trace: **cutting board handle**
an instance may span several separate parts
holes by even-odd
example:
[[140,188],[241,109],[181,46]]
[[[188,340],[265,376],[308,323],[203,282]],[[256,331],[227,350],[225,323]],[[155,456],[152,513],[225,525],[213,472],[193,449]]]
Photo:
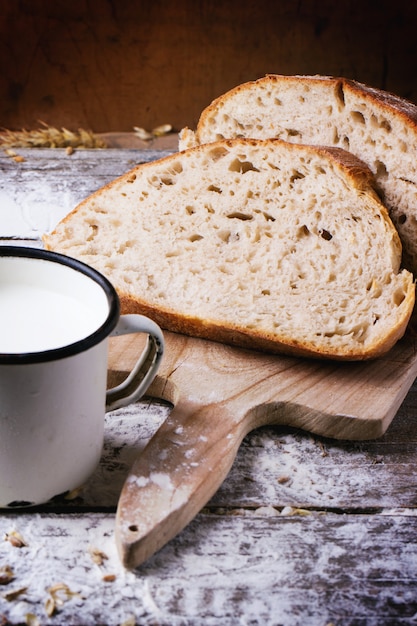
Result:
[[217,490],[228,474],[243,438],[252,427],[250,416],[237,416],[236,409],[225,403],[206,406],[194,405],[188,401],[179,401],[132,467],[119,499],[116,521],[116,541],[122,562],[128,568],[137,567],[172,538],[190,522]]

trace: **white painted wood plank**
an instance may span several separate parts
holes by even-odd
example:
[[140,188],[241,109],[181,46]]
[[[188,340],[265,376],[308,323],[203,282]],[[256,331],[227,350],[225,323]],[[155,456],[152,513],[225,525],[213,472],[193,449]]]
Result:
[[25,160],[18,163],[0,151],[0,237],[19,237],[39,239],[43,233],[53,229],[56,224],[82,200],[103,185],[141,162],[150,161],[170,153],[169,151],[138,150],[79,150],[70,155],[60,149],[23,149],[15,151]]
[[[24,622],[27,613],[34,613],[42,624],[119,625],[134,615],[136,625],[200,625],[271,624],[322,626],[332,623],[377,625],[412,624],[417,615],[417,516],[407,514],[366,517],[350,515],[264,516],[260,512],[237,516],[199,515],[190,526],[135,572],[125,571],[119,564],[113,541],[113,516],[109,514],[40,517],[36,515],[6,516],[0,519],[0,533],[5,534],[17,529],[28,544],[25,548],[15,548],[5,541],[0,544],[1,564],[10,564],[15,574],[14,581],[0,588],[0,613],[13,623]],[[62,582],[76,595],[68,599],[55,615],[48,619],[45,612],[48,588]],[[100,566],[92,560],[91,549],[98,549],[108,557]],[[4,594],[26,587],[17,600],[7,601]]]

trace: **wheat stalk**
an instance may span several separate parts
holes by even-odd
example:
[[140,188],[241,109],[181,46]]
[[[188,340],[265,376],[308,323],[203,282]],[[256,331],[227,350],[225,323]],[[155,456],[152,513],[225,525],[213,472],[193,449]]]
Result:
[[86,149],[107,148],[105,142],[91,131],[80,129],[76,132],[64,128],[58,129],[41,122],[42,127],[34,130],[28,130],[24,129],[20,131],[5,130],[0,133],[0,146],[6,149],[15,148],[82,148]]

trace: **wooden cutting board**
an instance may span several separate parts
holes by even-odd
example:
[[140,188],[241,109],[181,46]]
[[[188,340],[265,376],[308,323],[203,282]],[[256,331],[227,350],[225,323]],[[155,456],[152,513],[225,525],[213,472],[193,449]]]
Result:
[[[122,563],[129,568],[138,566],[185,527],[214,494],[228,474],[242,440],[249,431],[263,425],[273,424],[297,427],[326,437],[359,440],[377,438],[385,432],[417,375],[417,343],[409,339],[400,341],[386,357],[371,362],[341,363],[274,356],[165,332],[166,350],[160,372],[147,394],[171,402],[174,408],[133,465],[121,492],[116,519],[116,539]],[[129,335],[112,340],[110,351],[110,382],[126,375],[142,347],[140,337]]]

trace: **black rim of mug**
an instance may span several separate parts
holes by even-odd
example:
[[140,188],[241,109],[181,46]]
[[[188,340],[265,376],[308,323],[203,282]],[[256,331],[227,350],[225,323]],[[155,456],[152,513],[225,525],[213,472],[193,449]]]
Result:
[[31,248],[23,246],[5,246],[0,246],[0,257],[24,257],[52,262],[64,265],[85,275],[100,285],[105,293],[108,301],[109,311],[105,321],[96,331],[83,339],[59,348],[36,352],[30,352],[11,354],[0,353],[0,364],[12,364],[35,363],[52,361],[72,356],[85,351],[98,344],[111,334],[118,321],[120,312],[120,304],[118,296],[112,284],[99,272],[85,263],[71,257],[58,253],[38,248]]

